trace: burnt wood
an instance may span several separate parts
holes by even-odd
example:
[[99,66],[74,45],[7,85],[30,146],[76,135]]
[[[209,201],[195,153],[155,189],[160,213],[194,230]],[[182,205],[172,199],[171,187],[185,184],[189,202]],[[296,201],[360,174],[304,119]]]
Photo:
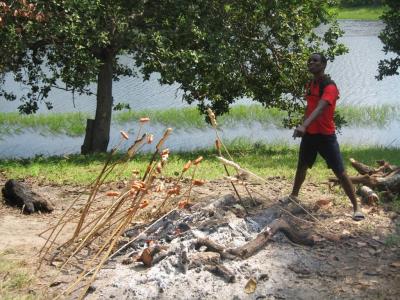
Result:
[[2,190],[3,196],[6,204],[12,206],[20,207],[24,213],[28,214],[36,212],[52,212],[54,209],[53,205],[48,201],[33,191],[27,186],[22,183],[17,181],[13,179],[11,179],[6,182],[4,187]]

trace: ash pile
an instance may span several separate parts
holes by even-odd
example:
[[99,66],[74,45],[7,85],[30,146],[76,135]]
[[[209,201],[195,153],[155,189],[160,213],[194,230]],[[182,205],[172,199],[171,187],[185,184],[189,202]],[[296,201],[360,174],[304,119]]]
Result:
[[[227,195],[219,199],[198,203],[187,209],[174,209],[153,223],[136,225],[125,232],[123,251],[118,253],[99,274],[98,278],[92,286],[88,299],[211,299],[246,299],[250,297],[256,299],[270,298],[280,287],[276,284],[289,265],[299,261],[293,247],[294,243],[309,246],[315,244],[315,235],[308,229],[298,226],[283,213],[281,205],[275,204],[267,207],[253,199],[241,203],[233,195]],[[275,245],[280,245],[281,251],[276,251]],[[259,287],[265,287],[269,294]]]

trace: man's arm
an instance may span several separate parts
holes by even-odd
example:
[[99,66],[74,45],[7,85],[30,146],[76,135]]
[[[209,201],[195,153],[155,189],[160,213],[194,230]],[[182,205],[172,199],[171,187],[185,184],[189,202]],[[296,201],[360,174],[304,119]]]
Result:
[[323,111],[329,106],[329,102],[327,100],[321,99],[318,103],[316,108],[314,110],[303,122],[303,124],[298,126],[294,131],[293,136],[294,138],[298,137],[302,137],[305,133],[306,132],[306,128],[316,119],[320,116]]

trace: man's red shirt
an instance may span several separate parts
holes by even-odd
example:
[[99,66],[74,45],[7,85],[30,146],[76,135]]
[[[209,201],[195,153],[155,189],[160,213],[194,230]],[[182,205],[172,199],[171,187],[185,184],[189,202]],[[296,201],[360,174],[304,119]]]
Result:
[[320,99],[326,100],[329,104],[324,110],[318,118],[317,118],[307,127],[306,132],[312,134],[323,134],[327,135],[334,134],[335,132],[334,113],[336,105],[336,102],[339,97],[339,92],[335,84],[328,84],[324,89],[322,96],[320,96],[320,92],[319,87],[320,82],[312,80],[306,88],[306,99],[307,103],[306,116],[307,117],[312,113],[317,106]]

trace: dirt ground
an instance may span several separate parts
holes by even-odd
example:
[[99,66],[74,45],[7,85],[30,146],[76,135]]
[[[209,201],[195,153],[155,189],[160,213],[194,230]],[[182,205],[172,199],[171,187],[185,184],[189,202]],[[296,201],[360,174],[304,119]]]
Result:
[[[139,272],[143,276],[147,276],[156,270],[121,265],[118,259],[111,262],[100,275],[88,297],[90,299],[144,299],[201,299],[400,299],[400,216],[383,205],[363,208],[366,217],[365,221],[356,222],[351,219],[351,207],[338,188],[330,190],[326,184],[306,181],[300,197],[303,205],[319,220],[318,227],[335,234],[340,239],[332,240],[323,237],[313,246],[303,246],[292,243],[282,235],[275,236],[267,246],[253,256],[238,263],[227,262],[237,273],[236,283],[228,283],[212,274],[191,270],[185,274],[170,274],[176,278],[162,289],[153,290],[150,283],[143,281],[143,287],[133,284],[129,278],[131,272]],[[56,210],[49,214],[23,215],[18,209],[7,207],[1,200],[0,209],[0,251],[5,259],[25,261],[25,264],[33,273],[38,264],[37,254],[45,240],[38,235],[56,222],[68,205],[83,188],[76,186],[64,186],[42,185],[32,178],[25,181],[34,191],[53,202]],[[278,199],[290,192],[291,184],[286,178],[268,178],[268,184],[248,184],[249,191],[257,203],[244,213],[236,214],[241,219],[247,214],[254,215],[276,204]],[[57,271],[54,267],[45,264],[35,276],[31,286],[20,293],[28,293],[50,299],[66,286],[68,281],[49,288]],[[199,203],[234,193],[230,184],[225,180],[214,180],[193,189],[193,198]],[[245,287],[250,278],[254,278],[257,284],[255,291],[246,294]],[[248,201],[247,192],[241,187],[238,192]],[[0,176],[0,186],[3,186],[7,178]],[[146,286],[146,295],[140,292]],[[307,219],[307,215],[295,215]],[[75,278],[73,273],[69,279]],[[319,206],[315,203],[325,203]]]

